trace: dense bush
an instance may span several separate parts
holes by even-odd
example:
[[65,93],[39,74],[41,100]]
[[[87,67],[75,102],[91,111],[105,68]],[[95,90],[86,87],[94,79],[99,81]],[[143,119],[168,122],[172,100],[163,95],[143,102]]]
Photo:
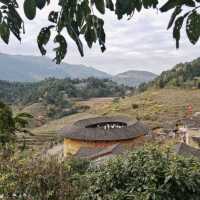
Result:
[[0,167],[0,197],[2,196],[3,200],[66,200],[73,200],[80,196],[80,192],[82,192],[86,186],[83,175],[89,164],[87,161],[81,161],[73,160],[62,162],[58,162],[57,160],[51,159],[45,161],[43,160],[19,160],[13,159],[9,161],[7,160],[1,160]]
[[24,160],[18,159],[6,160],[1,160],[0,165],[0,198],[3,194],[3,200],[199,200],[200,194],[200,161],[190,158],[183,158],[170,153],[170,151],[155,147],[148,146],[130,153],[126,156],[115,158],[100,166],[94,166],[90,167],[89,162],[85,160],[70,159],[63,162],[59,162],[53,159],[47,160]]
[[91,175],[90,180],[90,186],[87,192],[86,192],[79,198],[82,200],[100,200],[98,199],[107,200],[198,200],[200,196],[200,162],[190,159],[183,158],[172,155],[168,152],[163,152],[159,149],[155,148],[145,148],[132,153],[126,158],[118,158],[111,161]]
[[14,115],[12,109],[7,105],[1,102],[0,103],[0,151],[2,146],[6,148],[7,145],[12,142],[16,139],[16,133],[18,132],[22,132],[26,133],[28,132],[25,128],[28,123],[28,119],[32,118],[32,116],[30,114],[26,113],[20,113],[16,115]]

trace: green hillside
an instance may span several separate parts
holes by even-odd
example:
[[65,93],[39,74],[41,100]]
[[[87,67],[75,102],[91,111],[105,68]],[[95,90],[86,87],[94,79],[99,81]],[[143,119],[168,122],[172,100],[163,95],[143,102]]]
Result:
[[43,81],[32,83],[24,83],[14,82],[0,81],[0,101],[4,102],[8,104],[21,106],[22,108],[26,106],[36,105],[36,103],[41,103],[40,107],[44,107],[46,111],[45,113],[51,118],[56,116],[57,118],[82,111],[88,108],[90,106],[83,106],[75,107],[74,104],[77,100],[81,100],[98,97],[119,97],[123,96],[133,88],[124,86],[120,86],[116,83],[110,80],[106,79],[102,79],[90,78],[81,80],[77,79],[72,80],[70,79],[60,79],[50,78]]
[[149,86],[153,86],[161,88],[170,87],[178,87],[187,88],[196,87],[200,88],[200,58],[198,58],[190,62],[182,63],[178,64],[170,70],[166,71],[165,71],[153,81],[149,84]]
[[11,104],[15,104],[19,103],[24,104],[29,104],[36,103],[40,101],[50,104],[61,105],[62,101],[67,99],[74,98],[85,99],[93,97],[123,96],[127,90],[132,89],[129,87],[119,86],[114,82],[110,80],[106,79],[102,79],[102,80],[94,78],[82,79],[83,80],[75,79],[74,80],[68,79],[60,79],[50,78],[43,81],[38,82],[34,83],[24,83],[14,82],[0,81],[0,101],[6,102]]

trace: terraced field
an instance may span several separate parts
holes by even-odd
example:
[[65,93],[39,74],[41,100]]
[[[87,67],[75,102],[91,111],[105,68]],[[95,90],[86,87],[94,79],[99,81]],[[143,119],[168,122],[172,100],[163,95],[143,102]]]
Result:
[[[54,143],[60,140],[59,135],[58,133],[60,129],[67,125],[73,124],[74,122],[78,120],[93,117],[97,117],[95,116],[101,115],[101,109],[108,109],[112,104],[113,98],[101,98],[95,99],[97,98],[86,101],[83,101],[77,102],[77,105],[89,105],[90,109],[86,112],[75,114],[55,120],[49,121],[42,126],[34,128],[31,128],[30,131],[33,135],[29,135],[25,137],[25,142],[28,147],[35,148],[41,147],[45,145],[50,146]],[[24,140],[22,137],[18,141],[23,144]],[[24,108],[23,112],[25,109],[26,113],[28,109]],[[34,113],[35,116],[38,113]]]
[[67,124],[71,124],[77,120],[86,118],[93,117],[100,115],[124,115],[128,116],[132,118],[139,118],[146,123],[151,127],[162,126],[166,127],[170,126],[180,119],[187,115],[187,108],[190,103],[193,109],[193,113],[200,112],[200,90],[192,90],[170,89],[163,89],[161,90],[150,90],[140,94],[129,97],[119,99],[107,98],[91,99],[87,101],[80,101],[76,103],[79,105],[89,105],[90,109],[85,112],[72,115],[57,120],[49,121],[44,125],[30,130],[35,135],[27,137],[27,144],[32,146],[37,145],[42,145],[45,143],[51,143],[51,141],[56,141],[58,131]]
[[127,115],[131,117],[138,117],[142,120],[154,126],[166,126],[172,124],[179,119],[186,117],[188,113],[187,109],[190,104],[192,107],[192,113],[200,112],[200,90],[192,90],[170,89],[163,89],[161,90],[150,90],[140,94],[122,99],[117,103],[113,103],[112,107],[108,113],[113,115],[118,114],[123,114]]

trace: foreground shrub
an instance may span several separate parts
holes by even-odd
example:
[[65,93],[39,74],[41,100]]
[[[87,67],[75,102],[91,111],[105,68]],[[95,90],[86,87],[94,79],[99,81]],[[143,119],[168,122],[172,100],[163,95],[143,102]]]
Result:
[[164,152],[155,147],[149,147],[129,154],[127,158],[118,158],[108,162],[105,166],[101,167],[90,176],[90,185],[87,191],[81,195],[80,199],[85,200],[151,200],[198,200],[200,197],[200,163],[196,160],[188,158],[188,159],[176,156],[166,151]]
[[0,199],[7,200],[199,200],[200,194],[200,161],[190,158],[183,158],[175,155],[166,150],[156,147],[149,147],[149,146],[130,153],[126,156],[116,158],[98,167],[93,166],[88,169],[89,165],[89,161],[72,159],[61,163],[54,159],[44,160],[26,160],[19,159],[5,160],[1,160],[0,165]]
[[[46,161],[42,160],[34,160],[30,161],[24,160],[16,160],[15,159],[8,161],[2,161],[0,164],[0,196],[5,200],[69,200],[73,200],[80,195],[86,185],[83,178],[77,170],[81,165],[86,171],[89,162],[83,161],[79,161],[73,160],[67,161],[60,163],[56,160],[51,159]],[[80,172],[83,174],[83,170]],[[84,184],[81,183],[84,182]]]

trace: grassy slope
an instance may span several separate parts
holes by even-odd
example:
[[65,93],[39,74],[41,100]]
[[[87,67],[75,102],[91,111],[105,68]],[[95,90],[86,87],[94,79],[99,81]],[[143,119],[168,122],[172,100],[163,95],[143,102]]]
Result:
[[[185,116],[187,112],[187,107],[190,103],[193,107],[193,112],[200,112],[200,90],[192,90],[170,89],[165,89],[161,90],[150,90],[140,94],[122,99],[117,103],[113,103],[111,107],[103,112],[110,115],[120,114],[130,116],[132,119],[138,116],[143,120],[155,126],[158,125],[162,125],[166,126]],[[139,107],[135,109],[132,108],[132,103]]]
[[[33,133],[40,138],[40,135],[56,135],[56,132],[68,124],[71,124],[77,120],[85,118],[94,117],[100,115],[125,115],[130,117],[134,119],[138,116],[144,121],[153,127],[157,126],[157,125],[166,127],[171,125],[177,120],[185,116],[187,109],[188,104],[192,104],[193,108],[193,112],[200,112],[200,90],[192,90],[170,89],[163,89],[161,90],[150,90],[140,94],[122,99],[114,103],[112,98],[107,98],[93,99],[86,101],[77,102],[77,104],[85,105],[89,105],[91,108],[87,112],[71,115],[58,120],[51,121],[44,125],[38,128],[32,129]],[[132,108],[132,103],[139,107],[135,109]]]
[[[44,130],[53,131],[57,130],[62,127],[66,124],[71,123],[82,118],[85,118],[98,115],[126,115],[132,118],[136,118],[138,116],[144,121],[162,124],[169,123],[181,118],[185,116],[187,109],[188,104],[192,104],[193,108],[193,112],[200,112],[200,90],[192,90],[170,89],[163,89],[161,90],[150,90],[140,94],[122,99],[117,102],[113,103],[112,98],[108,98],[92,99],[88,101],[81,101],[76,104],[87,105],[91,107],[87,112],[73,115],[57,120],[52,121],[42,127],[36,129],[33,131],[39,132]],[[132,108],[132,104],[135,104],[139,107],[135,109]]]

